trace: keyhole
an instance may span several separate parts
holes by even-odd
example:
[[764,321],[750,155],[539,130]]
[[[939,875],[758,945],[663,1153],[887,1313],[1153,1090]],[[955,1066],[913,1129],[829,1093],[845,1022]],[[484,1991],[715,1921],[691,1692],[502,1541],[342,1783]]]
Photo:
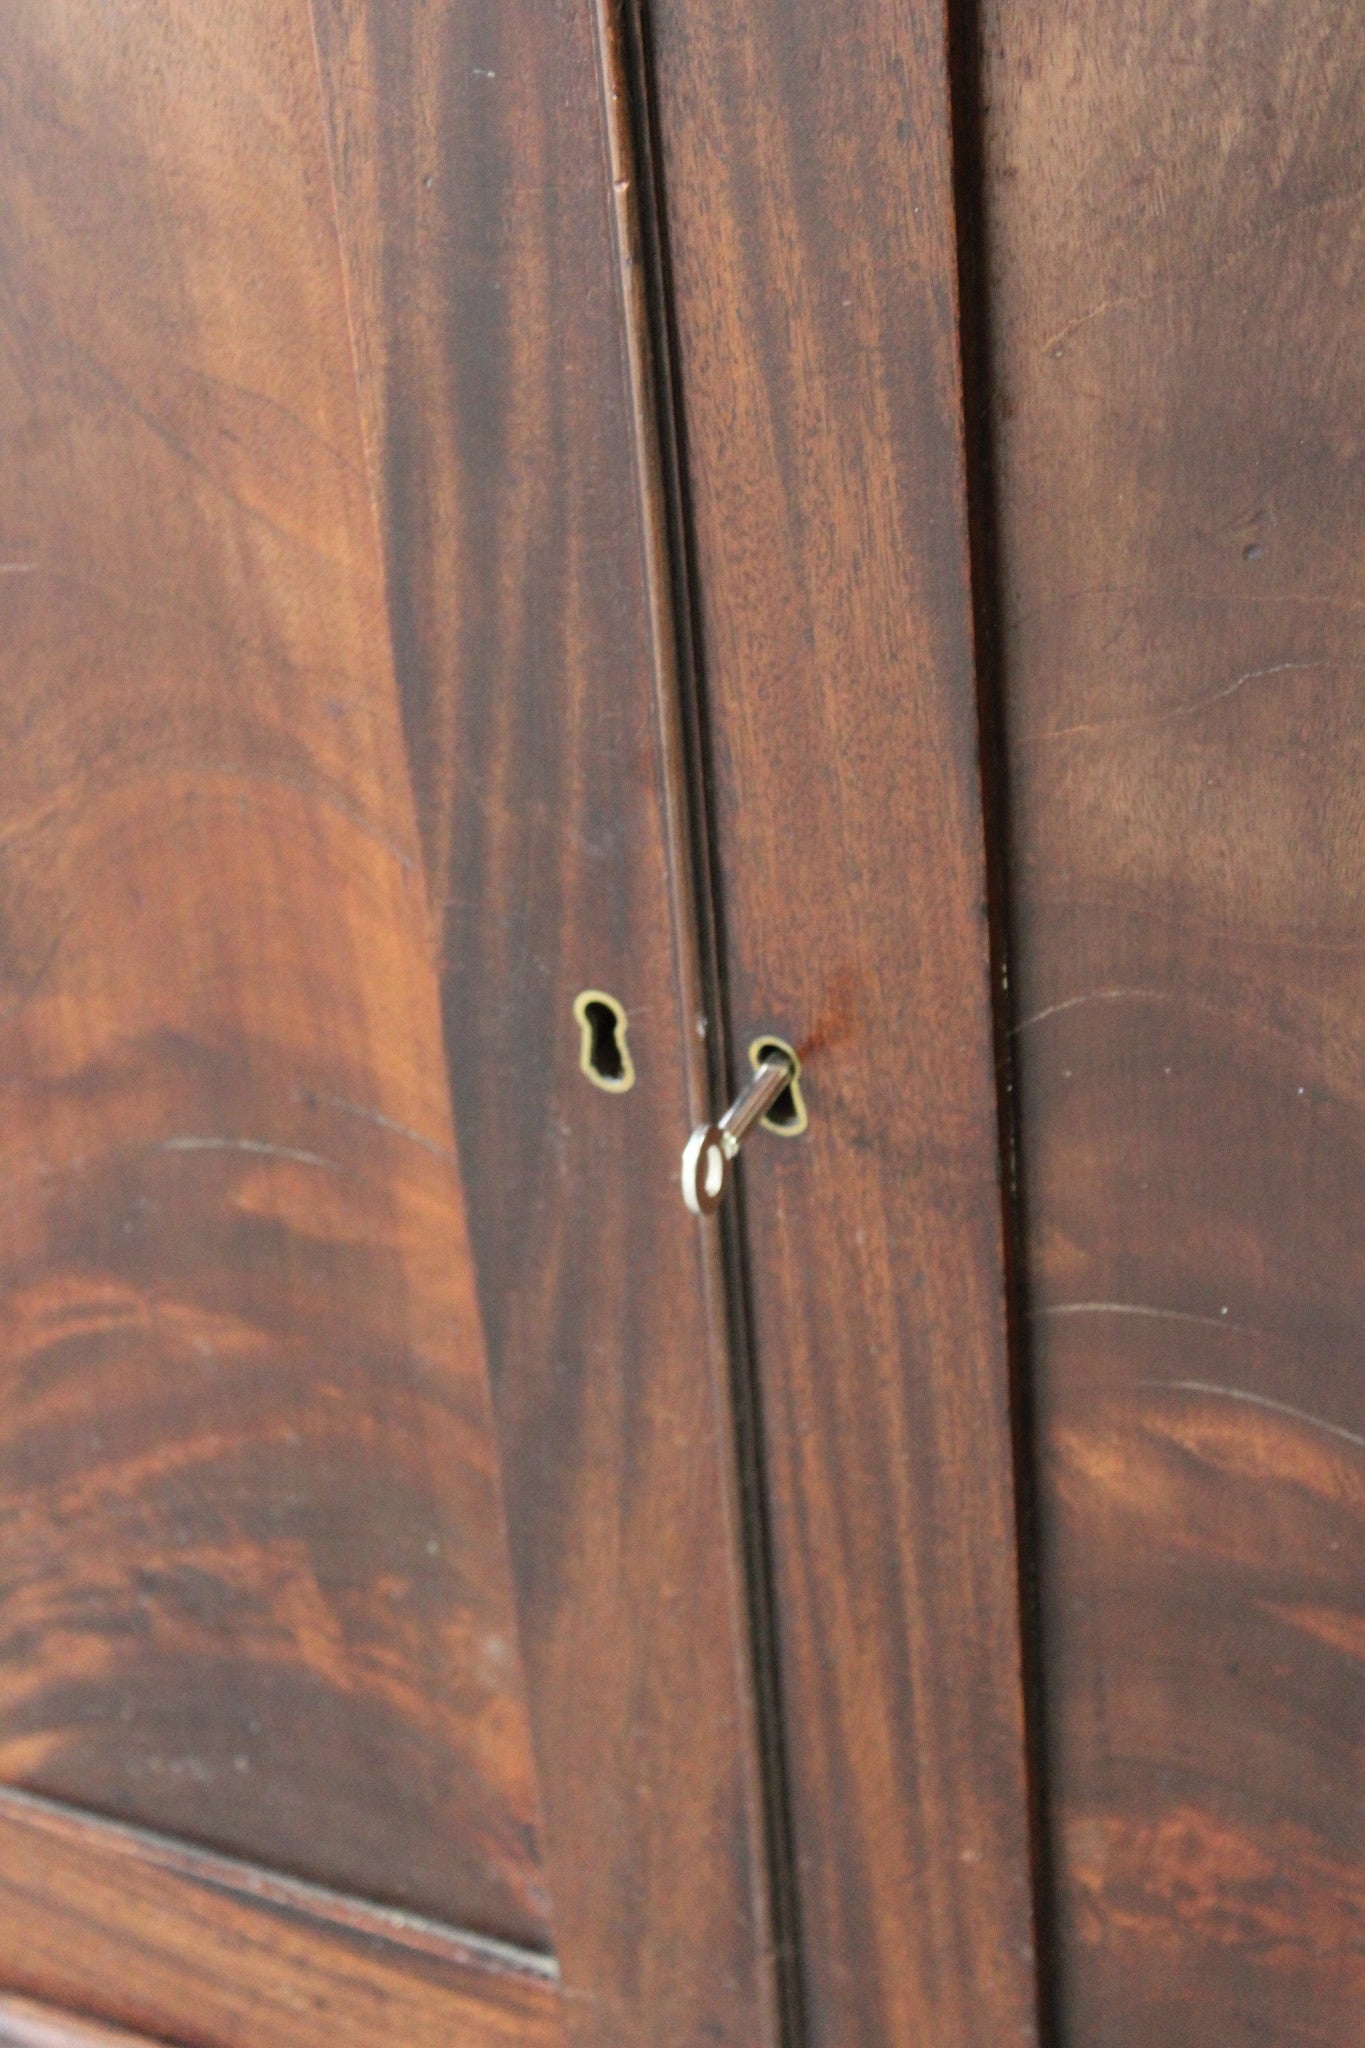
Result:
[[761,1121],[762,1128],[781,1136],[795,1137],[804,1133],[808,1125],[808,1117],[799,1083],[800,1061],[793,1048],[780,1039],[760,1038],[749,1047],[749,1056],[755,1071],[767,1060],[782,1060],[787,1064],[791,1075],[789,1085],[781,1091]]
[[580,1030],[580,1065],[583,1072],[595,1086],[612,1093],[626,1092],[634,1085],[635,1072],[627,1041],[627,1014],[617,999],[599,990],[587,989],[574,1000],[573,1011]]

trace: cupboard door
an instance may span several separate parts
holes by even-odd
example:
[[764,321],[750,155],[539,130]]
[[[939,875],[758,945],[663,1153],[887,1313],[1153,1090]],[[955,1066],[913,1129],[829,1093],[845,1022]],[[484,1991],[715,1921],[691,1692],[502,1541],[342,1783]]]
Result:
[[1014,930],[1012,968],[1041,1557],[1041,1629],[1055,1889],[1059,2040],[1110,2048],[1301,2041],[1357,2048],[1365,2012],[1365,1616],[1365,1320],[1365,922],[1360,791],[1365,758],[1365,561],[1360,424],[1365,397],[1365,18],[1354,8],[1157,0],[1132,8],[987,0],[984,13],[989,270]]
[[139,7],[130,0],[16,0],[0,25],[0,1137],[4,1205],[0,1426],[0,1984],[168,2037],[207,2043],[374,2039],[388,2017],[407,2039],[553,2038],[558,2028],[549,1914],[465,1189],[452,1121],[429,899],[389,645],[311,24],[303,0]]
[[[495,1394],[570,2030],[595,2048],[766,2048],[776,2023],[762,1781],[730,1401],[730,1368],[714,1246],[693,1231],[678,1194],[678,1151],[700,1106],[698,1011],[678,1001],[658,708],[676,684],[647,487],[651,419],[632,404],[606,113],[621,114],[599,83],[605,10],[541,0],[318,0],[316,11],[362,389],[386,560],[395,661],[431,899],[455,1112]],[[597,1072],[576,1011],[586,996],[620,1011]]]
[[652,56],[694,569],[732,1087],[752,1041],[775,1032],[802,1055],[806,1134],[750,1139],[741,1169],[754,1367],[767,1486],[804,2026],[812,2048],[997,2047],[1034,2039],[1031,1894],[997,1118],[961,423],[947,56],[941,16],[896,5],[654,0]]

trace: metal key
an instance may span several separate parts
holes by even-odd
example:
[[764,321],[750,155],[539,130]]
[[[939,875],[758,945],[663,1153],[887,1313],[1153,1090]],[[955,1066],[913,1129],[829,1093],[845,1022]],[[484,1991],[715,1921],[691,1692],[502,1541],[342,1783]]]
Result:
[[718,1124],[704,1123],[695,1128],[682,1153],[682,1191],[687,1208],[697,1216],[712,1214],[722,1198],[729,1175],[729,1164],[737,1155],[746,1136],[765,1115],[793,1080],[793,1068],[784,1058],[765,1058]]

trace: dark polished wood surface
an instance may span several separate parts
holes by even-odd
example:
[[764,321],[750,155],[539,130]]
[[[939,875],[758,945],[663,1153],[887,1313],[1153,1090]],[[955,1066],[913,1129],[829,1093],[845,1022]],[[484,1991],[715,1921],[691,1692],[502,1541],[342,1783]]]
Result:
[[[379,491],[394,647],[431,893],[440,910],[443,1018],[494,1384],[570,2023],[585,2043],[759,2048],[770,2038],[771,1984],[728,1406],[715,1387],[701,1263],[676,1180],[690,1113],[673,963],[643,538],[591,5],[425,0],[412,7],[318,0],[317,15],[370,448]],[[613,1096],[580,1072],[576,996],[603,989],[625,1008],[636,1086]]]
[[1042,1651],[1055,1834],[1062,2039],[1113,2048],[1365,2043],[1365,1378],[1365,903],[1361,788],[1365,762],[1365,502],[1360,425],[1365,408],[1365,19],[1358,9],[1165,0],[1124,8],[986,0],[987,192],[1015,939],[1012,966],[1042,1533]]
[[[0,2048],[556,2048],[567,2018],[580,2048],[1008,2048],[1037,2038],[1012,1426],[1030,1460],[1048,2015],[1074,2048],[1365,2048],[1365,1393],[1359,1369],[1365,1211],[1365,698],[1365,25],[1349,10],[1208,0],[987,0],[955,13],[959,221],[942,19],[885,1],[553,0],[13,0],[0,40]],[[977,598],[1002,745],[991,792],[1008,930],[1026,1399],[1011,1411],[954,233],[979,269]],[[722,1303],[720,1237],[684,1217],[676,1164],[712,1055],[774,1031],[800,1048],[809,1131],[745,1147]],[[634,1086],[592,1086],[574,1004],[592,990],[620,1006]],[[679,810],[690,741],[714,852],[691,869]]]
[[[0,1137],[3,1195],[0,1447],[0,1772],[8,1781],[542,1949],[549,1937],[484,1351],[450,1114],[430,919],[388,643],[311,28],[302,0],[157,7],[18,0],[0,21]],[[0,1982],[27,1965],[6,1942]]]
[[809,2041],[821,2048],[931,2041],[939,2048],[997,2048],[1034,2038],[1031,1924],[997,1136],[962,466],[946,69],[941,17],[868,0],[848,8],[770,0],[739,10],[702,0],[657,0],[652,9],[657,101],[699,603],[732,1038],[737,1068],[751,1037],[775,1030],[802,1050],[810,1130],[801,1140],[751,1139],[743,1164],[758,1371],[764,1407]]
[[[20,1994],[188,2048],[373,2048],[389,2042],[424,2048],[560,2048],[564,2040],[557,1972],[551,1959],[469,1936],[401,1911],[387,1909],[18,1793],[0,1791],[0,1956],[6,1982]],[[0,1993],[0,2044],[46,2048],[55,2036],[35,2031],[39,2021]],[[106,2036],[76,2031],[74,2042],[94,2046]]]

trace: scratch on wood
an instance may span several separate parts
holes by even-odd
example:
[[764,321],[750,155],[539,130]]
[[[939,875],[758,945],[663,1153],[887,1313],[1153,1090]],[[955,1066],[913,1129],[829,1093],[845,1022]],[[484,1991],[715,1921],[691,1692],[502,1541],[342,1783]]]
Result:
[[1152,1379],[1139,1382],[1141,1386],[1229,1400],[1253,1406],[1293,1419],[1365,1451],[1365,1436],[1310,1412],[1249,1390],[1192,1380],[1169,1381]]
[[174,1152],[217,1151],[236,1151],[290,1161],[334,1172],[344,1171],[338,1162],[309,1151],[245,1137],[217,1136],[179,1136],[158,1141],[157,1149]]
[[443,1160],[454,1160],[455,1154],[452,1148],[442,1144],[418,1131],[379,1112],[342,1097],[296,1088],[294,1092],[295,1096],[311,1105],[321,1105],[362,1120],[408,1140]]
[[1121,718],[1079,723],[1067,727],[1046,729],[1026,736],[1030,745],[1082,735],[1150,726],[1194,716],[1209,706],[1233,697],[1249,682],[1286,673],[1307,673],[1327,669],[1347,668],[1360,672],[1361,664],[1322,657],[1303,661],[1286,661],[1245,671],[1225,685],[1186,701]]
[[1142,292],[1117,295],[1103,301],[1075,316],[1041,344],[1038,354],[1045,355],[1062,352],[1068,340],[1084,327],[1107,315],[1141,305],[1154,303],[1186,288],[1210,283],[1310,213],[1350,204],[1360,199],[1365,188],[1358,187],[1342,194],[1330,194],[1291,209],[1279,220],[1254,234],[1218,262],[1168,279]]
[[1225,1309],[1215,1316],[1145,1304],[1099,1301],[1054,1304],[1026,1311],[1028,1319],[1046,1319],[1082,1315],[1104,1314],[1161,1320],[1261,1337],[1267,1333],[1254,1327],[1230,1320]]
[[1082,1006],[1098,1002],[1132,1000],[1168,1003],[1174,1000],[1172,992],[1134,987],[1115,986],[1082,993],[1051,1004],[1021,1020],[1011,1028],[1010,1036],[1016,1036],[1048,1018]]

